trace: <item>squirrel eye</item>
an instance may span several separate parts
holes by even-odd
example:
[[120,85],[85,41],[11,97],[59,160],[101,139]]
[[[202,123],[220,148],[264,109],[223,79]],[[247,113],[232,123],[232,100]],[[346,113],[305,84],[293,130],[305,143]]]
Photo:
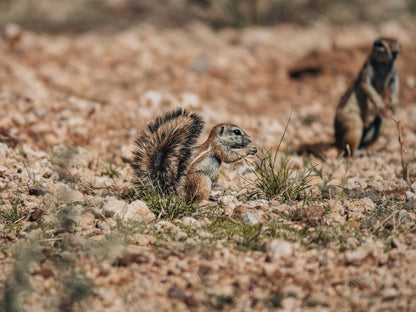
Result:
[[240,135],[241,135],[241,131],[237,129],[233,131],[235,133],[233,134]]

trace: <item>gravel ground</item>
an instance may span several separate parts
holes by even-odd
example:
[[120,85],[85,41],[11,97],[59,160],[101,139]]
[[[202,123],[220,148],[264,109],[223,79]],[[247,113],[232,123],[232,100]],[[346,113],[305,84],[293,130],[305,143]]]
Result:
[[[5,311],[95,311],[336,311],[416,311],[416,208],[416,134],[416,76],[415,24],[388,23],[377,27],[363,25],[345,28],[335,28],[320,24],[305,29],[291,26],[214,31],[201,24],[193,24],[181,29],[161,29],[145,24],[114,33],[90,32],[76,35],[40,34],[12,30],[0,42],[0,170],[1,235],[0,274],[1,307]],[[133,175],[129,165],[136,135],[154,117],[181,106],[200,113],[207,123],[206,133],[214,124],[228,121],[242,126],[261,150],[276,149],[288,122],[288,128],[277,156],[289,155],[294,174],[310,169],[313,174],[307,183],[309,192],[290,199],[279,197],[271,199],[252,191],[256,176],[251,169],[255,159],[222,166],[212,194],[218,201],[198,203],[189,215],[171,219],[161,218],[133,196]],[[353,159],[340,158],[335,148],[326,152],[325,159],[295,154],[297,147],[304,143],[333,142],[333,120],[337,102],[366,59],[372,43],[380,35],[396,36],[402,42],[403,52],[399,57],[401,104],[391,119],[384,119],[380,139]],[[408,171],[407,182],[403,177],[403,167]],[[399,142],[399,126],[403,135]]]

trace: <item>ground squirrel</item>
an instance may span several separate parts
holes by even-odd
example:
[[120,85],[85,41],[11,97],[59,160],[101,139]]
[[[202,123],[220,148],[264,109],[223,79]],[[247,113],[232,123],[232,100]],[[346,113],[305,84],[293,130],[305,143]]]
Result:
[[335,134],[335,142],[328,143],[324,142],[309,144],[301,144],[296,151],[301,154],[312,154],[322,159],[325,159],[324,152],[332,147],[336,147],[342,151],[345,156],[353,156],[358,148],[365,147],[376,141],[379,135],[381,124],[381,118],[385,113],[386,108],[393,109],[398,103],[399,82],[396,61],[397,56],[401,50],[400,44],[396,39],[388,38],[380,38],[374,42],[371,54],[366,61],[357,77],[349,87],[345,93],[341,98],[337,108],[334,122]]
[[398,103],[399,81],[396,60],[401,48],[398,40],[390,38],[380,38],[374,42],[371,54],[363,66],[358,76],[342,97],[336,111],[335,121],[334,121],[336,145],[347,154],[353,155],[357,149],[371,144],[378,138],[381,125],[381,118],[384,114],[386,108],[393,109]]
[[140,133],[136,141],[136,149],[134,153],[134,158],[131,164],[136,174],[135,184],[140,195],[149,190],[155,189],[159,191],[183,194],[187,197],[197,201],[209,198],[211,187],[222,161],[229,163],[234,162],[246,156],[255,154],[258,150],[253,146],[248,146],[252,139],[240,128],[230,123],[222,123],[214,126],[205,142],[199,146],[195,146],[204,125],[202,118],[197,113],[189,114],[185,109],[179,109],[159,117]]

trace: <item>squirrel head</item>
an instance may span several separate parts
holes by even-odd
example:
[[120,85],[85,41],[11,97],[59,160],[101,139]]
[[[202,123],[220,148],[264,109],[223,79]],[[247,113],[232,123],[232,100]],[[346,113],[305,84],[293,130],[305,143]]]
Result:
[[379,63],[392,63],[397,57],[401,50],[401,46],[400,43],[397,39],[391,38],[380,38],[374,42],[372,51],[372,55],[373,59],[377,61]]
[[247,146],[251,142],[251,138],[240,128],[234,124],[226,123],[222,123],[215,126],[211,131],[209,138],[212,142],[214,142],[218,145],[225,146],[231,148],[243,148]]

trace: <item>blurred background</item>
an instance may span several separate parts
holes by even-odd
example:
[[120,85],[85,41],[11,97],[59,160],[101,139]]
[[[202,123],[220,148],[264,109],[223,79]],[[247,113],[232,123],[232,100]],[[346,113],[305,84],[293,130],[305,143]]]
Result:
[[337,25],[343,25],[360,22],[366,22],[378,24],[387,20],[404,20],[412,18],[416,12],[416,0],[259,0],[109,0],[0,0],[0,26],[13,22],[33,31],[63,32],[61,31],[81,32],[93,29],[118,30],[140,22],[150,23],[162,27],[180,27],[192,22],[201,21],[215,28],[233,27],[237,28],[255,25],[270,26],[285,23],[307,26],[317,22],[325,22]]

